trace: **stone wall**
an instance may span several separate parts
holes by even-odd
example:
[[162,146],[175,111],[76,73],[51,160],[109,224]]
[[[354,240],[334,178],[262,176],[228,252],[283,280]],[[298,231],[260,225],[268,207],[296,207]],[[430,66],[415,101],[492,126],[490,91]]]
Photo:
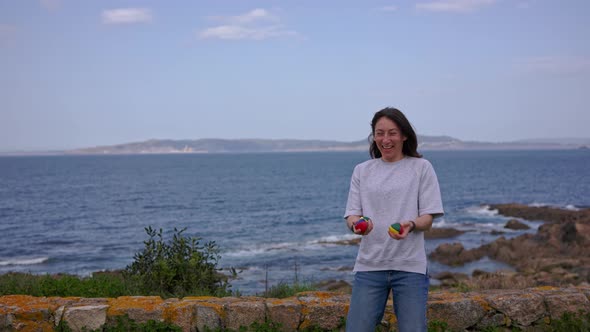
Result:
[[[222,298],[208,297],[192,297],[164,300],[159,297],[79,298],[74,297],[62,298],[52,297],[48,298],[14,295],[0,297],[0,331],[51,331],[63,320],[73,331],[92,330],[115,320],[117,316],[125,315],[137,322],[152,320],[169,322],[181,327],[185,331],[203,331],[205,326],[213,329],[222,328],[237,330],[241,326],[248,326],[254,322],[271,321],[281,323],[284,331],[295,331],[315,326],[328,330],[341,329],[349,304],[349,295],[324,292],[305,292],[286,299],[270,299],[255,297]],[[492,327],[524,327],[548,324],[566,313],[590,312],[590,286],[565,288],[541,287],[522,290],[497,290],[481,292],[457,293],[434,291],[429,293],[428,310],[429,320],[444,322],[453,330],[481,330]],[[394,328],[396,319],[392,312],[390,302],[383,323]]]

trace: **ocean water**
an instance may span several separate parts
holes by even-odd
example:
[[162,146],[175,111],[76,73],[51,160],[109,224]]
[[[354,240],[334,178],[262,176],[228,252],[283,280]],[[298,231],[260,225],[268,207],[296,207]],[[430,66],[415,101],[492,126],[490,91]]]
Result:
[[[97,271],[123,268],[132,262],[134,254],[143,248],[146,227],[162,228],[168,236],[174,228],[187,228],[185,235],[201,237],[201,243],[215,241],[221,250],[220,268],[233,267],[240,271],[238,279],[232,281],[232,288],[246,294],[261,293],[267,285],[297,280],[311,282],[332,279],[352,280],[351,271],[358,247],[339,245],[335,242],[354,237],[344,225],[343,216],[352,168],[369,157],[365,152],[313,153],[139,155],[119,156],[46,156],[0,157],[0,272],[17,271],[36,273],[71,273],[85,276]],[[468,231],[457,238],[426,241],[428,253],[442,242],[460,242],[469,249],[492,241],[498,237],[493,231],[504,231],[506,237],[521,235],[523,231],[504,230],[503,225],[509,219],[488,208],[489,204],[513,202],[532,205],[546,205],[569,209],[590,207],[590,153],[586,150],[562,151],[426,151],[423,156],[432,162],[439,178],[446,215],[435,222],[435,227],[452,227]],[[428,267],[432,274],[443,271],[470,272],[476,268],[490,271],[511,268],[488,259],[484,259],[456,269],[433,262]],[[541,221],[526,221],[535,232]]]

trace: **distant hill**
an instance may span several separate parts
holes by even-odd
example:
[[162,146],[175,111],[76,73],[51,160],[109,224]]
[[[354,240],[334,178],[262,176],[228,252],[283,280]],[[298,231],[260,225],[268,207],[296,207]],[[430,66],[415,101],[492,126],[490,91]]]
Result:
[[581,138],[571,137],[569,138],[558,138],[554,139],[540,138],[525,139],[516,141],[514,142],[525,143],[535,143],[537,144],[556,143],[568,145],[590,146],[590,138]]
[[[102,146],[63,151],[66,154],[155,154],[178,153],[244,153],[267,152],[295,152],[318,151],[367,151],[369,146],[368,141],[364,139],[352,142],[327,141],[323,140],[306,140],[284,139],[279,140],[263,139],[208,139],[186,140],[153,139],[145,141],[106,146]],[[419,136],[419,150],[520,150],[543,149],[573,149],[590,147],[590,139],[579,139],[567,141],[566,139],[554,140],[545,140],[539,139],[497,143],[468,141],[464,141],[448,136]]]
[[125,154],[148,153],[243,153],[266,152],[294,152],[317,151],[350,151],[366,149],[368,145],[365,140],[354,142],[325,141],[319,140],[297,140],[287,139],[281,140],[259,139],[209,139],[187,140],[163,140],[153,139],[147,141],[108,146],[103,146],[66,151],[67,153],[80,154]]
[[[274,152],[339,151],[368,151],[369,144],[366,138],[358,141],[348,142],[321,140],[306,140],[284,139],[277,140],[267,139],[208,139],[186,140],[152,139],[146,141],[68,150],[34,151],[22,151],[0,152],[0,155],[79,155],[88,154],[94,155],[101,154],[162,154],[185,153],[241,153]],[[531,139],[497,143],[472,141],[464,141],[448,136],[419,136],[419,151],[436,150],[550,150],[581,149],[590,150],[590,138]]]

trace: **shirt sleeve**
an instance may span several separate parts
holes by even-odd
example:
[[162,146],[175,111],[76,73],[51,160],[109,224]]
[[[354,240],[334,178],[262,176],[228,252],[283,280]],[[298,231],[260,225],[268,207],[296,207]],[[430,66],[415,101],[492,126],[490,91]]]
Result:
[[419,212],[419,216],[430,214],[435,218],[442,216],[444,213],[439,184],[436,174],[430,162],[426,161],[425,165],[422,170],[420,181],[418,204]]
[[354,169],[351,179],[350,186],[346,208],[344,219],[351,215],[362,215],[362,210],[360,192],[360,172],[358,164]]

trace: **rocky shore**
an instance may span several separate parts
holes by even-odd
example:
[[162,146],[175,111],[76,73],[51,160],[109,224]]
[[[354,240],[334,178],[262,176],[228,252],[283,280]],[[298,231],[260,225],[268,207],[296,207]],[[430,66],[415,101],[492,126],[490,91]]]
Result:
[[[506,272],[502,271],[491,273],[476,271],[470,276],[460,274],[446,273],[434,277],[442,281],[441,286],[455,287],[461,284],[469,289],[488,289],[519,288],[545,286],[564,286],[586,284],[590,283],[590,209],[574,211],[547,207],[534,207],[517,204],[500,204],[489,207],[498,210],[499,214],[533,221],[544,221],[535,234],[525,234],[514,238],[508,239],[503,236],[492,242],[467,251],[459,242],[441,244],[430,254],[429,258],[447,265],[458,266],[487,257],[510,265],[515,268],[516,272]],[[511,227],[522,227],[513,221]]]
[[[448,228],[433,228],[425,233],[425,239],[449,239],[449,242],[441,244],[429,255],[429,259],[451,266],[460,266],[486,257],[512,266],[516,271],[503,271],[489,272],[476,270],[470,275],[460,273],[444,272],[431,276],[440,282],[440,288],[463,288],[469,290],[510,289],[545,286],[564,286],[587,285],[590,281],[590,208],[576,211],[549,207],[535,207],[515,203],[491,205],[490,209],[497,210],[500,215],[516,218],[507,221],[505,229],[522,230],[530,227],[518,219],[543,222],[535,234],[528,233],[508,240],[500,229],[497,233],[500,237],[497,240],[473,249],[465,249],[460,242],[452,242],[452,238],[464,233],[464,231]],[[339,281],[325,281],[317,285],[322,290],[350,293],[350,286],[345,282]],[[341,245],[358,245],[361,237],[335,242]]]

